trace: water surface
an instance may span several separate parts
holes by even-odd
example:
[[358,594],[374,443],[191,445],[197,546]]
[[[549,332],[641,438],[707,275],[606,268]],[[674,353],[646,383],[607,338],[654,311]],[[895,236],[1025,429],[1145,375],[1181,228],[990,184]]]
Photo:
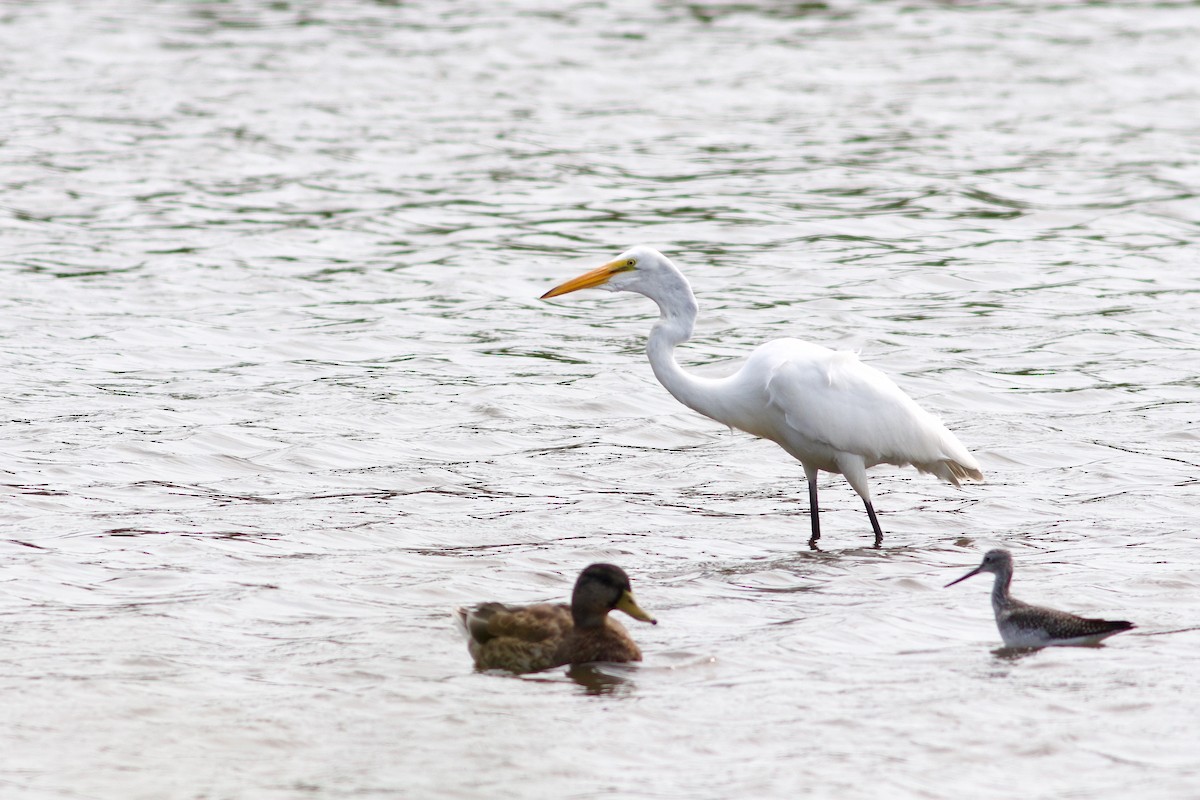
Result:
[[[6,798],[734,797],[1190,797],[1200,779],[1196,544],[1199,200],[1200,9],[1191,3],[526,2],[484,4],[53,2],[0,4],[0,385],[4,386],[0,596],[0,785]],[[838,475],[822,479],[823,553],[810,552],[802,470],[779,449],[691,414],[656,384],[641,349],[655,309],[639,296],[587,293],[539,303],[544,290],[638,242],[660,246],[690,275],[703,311],[684,363],[715,370],[765,339],[788,335],[857,350],[947,423],[979,458],[989,482],[959,491],[909,470],[874,469],[871,483],[887,539],[876,551],[859,500]],[[641,666],[512,678],[474,673],[450,614],[461,603],[564,599],[579,568],[598,559],[622,564],[658,627],[629,624],[647,654]],[[1139,624],[1104,647],[1001,655],[983,578],[941,590],[997,544],[1015,552],[1017,597]]]

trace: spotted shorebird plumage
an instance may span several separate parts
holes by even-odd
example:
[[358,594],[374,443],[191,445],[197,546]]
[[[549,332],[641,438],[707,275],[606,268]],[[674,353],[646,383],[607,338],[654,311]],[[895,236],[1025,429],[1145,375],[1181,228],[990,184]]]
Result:
[[951,586],[982,572],[992,572],[995,577],[991,599],[999,632],[1007,647],[1029,647],[1091,645],[1117,633],[1134,628],[1133,622],[1085,618],[1065,612],[1027,604],[1010,596],[1009,591],[1013,573],[1012,555],[1006,550],[995,549],[986,553],[979,567],[947,585]]

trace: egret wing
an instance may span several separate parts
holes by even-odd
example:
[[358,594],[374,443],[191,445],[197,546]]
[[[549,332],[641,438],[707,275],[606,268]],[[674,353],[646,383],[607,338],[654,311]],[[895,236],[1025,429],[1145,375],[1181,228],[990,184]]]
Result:
[[975,460],[937,418],[925,411],[882,372],[861,362],[853,352],[832,350],[798,340],[786,339],[770,343],[755,353],[755,371],[761,373],[766,400],[781,425],[776,441],[801,451],[814,444],[839,452],[860,455],[868,466],[879,463],[910,464],[957,484],[960,477],[982,477]]

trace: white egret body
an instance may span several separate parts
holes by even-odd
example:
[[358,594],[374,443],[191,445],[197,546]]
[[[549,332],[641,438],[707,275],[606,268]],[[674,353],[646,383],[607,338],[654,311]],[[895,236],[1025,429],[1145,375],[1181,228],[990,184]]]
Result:
[[879,464],[910,465],[956,485],[963,479],[983,480],[976,460],[937,419],[920,407],[879,370],[861,363],[853,352],[832,350],[795,339],[774,340],[755,349],[740,370],[724,378],[706,378],[686,373],[675,360],[674,348],[691,337],[698,308],[688,281],[669,259],[653,249],[635,246],[611,262],[549,290],[542,299],[592,287],[640,293],[657,303],[661,315],[650,334],[646,350],[655,376],[677,400],[696,411],[726,425],[775,442],[803,465],[808,481],[813,548],[820,536],[816,479],[820,470],[842,474],[863,500],[879,545],[883,536],[871,499],[865,470]]

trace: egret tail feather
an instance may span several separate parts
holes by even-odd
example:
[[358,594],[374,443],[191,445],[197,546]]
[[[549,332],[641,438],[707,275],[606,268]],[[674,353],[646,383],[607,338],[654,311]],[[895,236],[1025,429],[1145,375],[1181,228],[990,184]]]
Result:
[[947,459],[934,462],[912,463],[918,471],[933,475],[959,488],[963,480],[984,481],[983,472],[976,468],[964,465],[951,459]]

